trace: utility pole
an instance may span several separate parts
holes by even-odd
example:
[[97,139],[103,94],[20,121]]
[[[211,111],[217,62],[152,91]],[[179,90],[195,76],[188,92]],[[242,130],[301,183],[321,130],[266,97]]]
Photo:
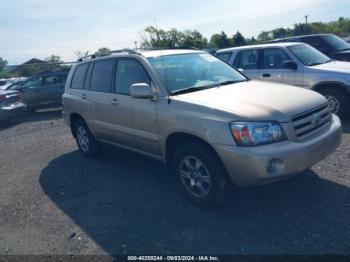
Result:
[[305,15],[305,22],[306,26],[308,23],[308,19],[309,15]]

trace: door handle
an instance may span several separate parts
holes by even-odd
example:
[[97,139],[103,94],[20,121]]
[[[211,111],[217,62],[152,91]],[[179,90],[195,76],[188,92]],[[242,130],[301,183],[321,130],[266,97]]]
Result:
[[269,73],[266,73],[262,74],[262,77],[271,77],[271,74]]
[[85,100],[87,96],[86,96],[85,92],[84,94],[82,94],[81,98]]
[[115,97],[113,100],[112,98],[111,104],[114,105],[118,105],[119,103],[117,99]]

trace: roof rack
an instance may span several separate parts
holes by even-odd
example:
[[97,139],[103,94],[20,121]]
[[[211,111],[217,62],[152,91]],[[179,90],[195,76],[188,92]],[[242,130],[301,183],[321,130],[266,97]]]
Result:
[[106,52],[97,53],[91,54],[93,55],[88,55],[78,59],[77,62],[80,62],[85,61],[90,58],[91,59],[98,58],[96,57],[101,57],[109,55],[116,53],[122,53],[135,54],[139,54],[137,55],[141,54],[135,50],[131,49],[129,49],[125,48],[125,49],[114,50]]
[[194,47],[151,47],[147,47],[145,48],[131,49],[127,48],[116,50],[109,51],[107,52],[95,53],[91,55],[88,55],[78,59],[77,62],[82,62],[87,60],[88,59],[92,59],[109,55],[116,53],[122,53],[135,54],[139,55],[142,53],[139,51],[143,51],[162,50],[171,50],[186,49],[197,50],[201,50],[201,49]]
[[155,50],[155,51],[160,50],[177,50],[181,49],[198,50],[202,50],[202,49],[194,47],[188,46],[190,47],[185,46],[183,47],[151,47],[139,48],[138,50],[150,51]]

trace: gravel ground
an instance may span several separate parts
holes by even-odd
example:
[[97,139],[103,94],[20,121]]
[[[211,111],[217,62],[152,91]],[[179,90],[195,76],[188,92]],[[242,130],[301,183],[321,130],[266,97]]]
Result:
[[213,212],[202,210],[187,202],[176,187],[172,178],[165,175],[161,164],[140,156],[106,146],[97,160],[88,160],[80,155],[68,128],[64,124],[59,110],[43,111],[17,120],[2,128],[0,137],[0,255],[11,254],[152,254],[337,254],[350,254],[350,123],[344,123],[343,143],[333,154],[310,170],[290,179],[261,187],[238,189],[230,195],[226,205],[220,210]]

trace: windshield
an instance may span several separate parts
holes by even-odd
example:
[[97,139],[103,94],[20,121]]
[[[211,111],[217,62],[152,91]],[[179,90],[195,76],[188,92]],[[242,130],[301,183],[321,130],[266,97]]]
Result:
[[302,44],[298,45],[290,46],[287,48],[296,56],[298,60],[302,62],[304,65],[309,66],[317,65],[327,63],[331,61],[331,59],[319,51],[312,47],[308,45]]
[[194,91],[214,87],[221,85],[244,81],[248,80],[244,76],[227,64],[219,59],[207,53],[193,53],[191,54],[182,54],[153,57],[148,59],[157,73],[166,88],[170,94],[179,93],[186,90],[189,91]]
[[350,45],[349,44],[339,37],[335,35],[326,35],[322,37],[334,50],[339,51],[349,50],[350,49]]
[[5,89],[10,90],[17,90],[19,86],[21,86],[23,82],[24,81],[20,81],[18,82],[17,82],[6,87],[8,88]]

